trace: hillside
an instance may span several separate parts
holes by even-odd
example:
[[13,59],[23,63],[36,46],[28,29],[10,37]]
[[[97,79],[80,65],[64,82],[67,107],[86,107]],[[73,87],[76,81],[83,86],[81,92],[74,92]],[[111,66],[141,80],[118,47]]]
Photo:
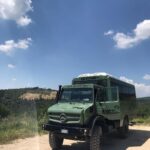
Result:
[[0,90],[0,123],[0,144],[9,141],[19,138],[22,138],[32,136],[37,134],[37,132],[43,132],[41,127],[43,123],[47,122],[47,111],[48,107],[52,105],[56,96],[56,91],[51,89],[46,89],[36,87],[32,88],[12,89]]
[[5,101],[10,99],[13,100],[19,100],[17,99],[24,100],[36,100],[41,99],[50,100],[55,99],[56,95],[56,90],[48,89],[47,89],[36,87],[32,88],[26,88],[16,89],[12,89],[0,90],[0,101],[4,101],[3,100]]
[[38,109],[39,106],[45,108],[43,107],[47,108],[47,104],[48,105],[55,99],[56,95],[56,90],[49,89],[45,89],[36,87],[32,88],[28,88],[16,89],[12,89],[0,90],[0,118],[3,117],[7,116],[10,114],[14,114],[23,113],[29,111],[30,111],[34,108]]
[[150,103],[150,97],[140,97],[142,98],[137,98],[137,101],[140,103]]
[[58,92],[54,91],[47,91],[43,90],[45,91],[28,91],[21,95],[20,95],[19,99],[26,100],[41,100],[39,99],[48,100],[54,100],[56,97],[56,93]]

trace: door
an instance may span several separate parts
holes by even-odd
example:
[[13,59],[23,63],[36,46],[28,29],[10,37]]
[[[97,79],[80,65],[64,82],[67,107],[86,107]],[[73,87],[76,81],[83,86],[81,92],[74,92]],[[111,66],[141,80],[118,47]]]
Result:
[[119,99],[118,88],[116,87],[112,87],[110,88],[106,88],[100,89],[102,88],[98,88],[95,90],[95,94],[96,106],[98,115],[101,115],[105,117],[110,120],[116,120],[114,119],[118,120],[120,117],[120,108]]

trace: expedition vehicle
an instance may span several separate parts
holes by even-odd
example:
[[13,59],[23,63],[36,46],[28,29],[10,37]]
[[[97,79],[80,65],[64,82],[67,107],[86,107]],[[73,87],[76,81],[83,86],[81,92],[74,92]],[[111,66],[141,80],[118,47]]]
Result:
[[48,123],[43,125],[43,129],[49,131],[49,142],[52,149],[60,149],[63,143],[63,139],[68,139],[87,140],[89,143],[89,150],[101,150],[101,139],[103,135],[109,132],[113,129],[117,129],[118,133],[119,133],[120,137],[126,137],[129,129],[128,127],[130,118],[134,115],[134,112],[136,105],[135,87],[130,84],[113,77],[105,73],[96,73],[94,74],[84,74],[77,77],[73,79],[71,85],[61,86],[59,88],[57,99],[55,104],[49,107],[48,112],[49,119]]

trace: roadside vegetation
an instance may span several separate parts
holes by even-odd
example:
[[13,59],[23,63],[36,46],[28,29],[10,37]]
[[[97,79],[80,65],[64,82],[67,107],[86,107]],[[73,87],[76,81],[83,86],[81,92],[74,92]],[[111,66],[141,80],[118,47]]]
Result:
[[150,125],[150,97],[146,97],[144,98],[139,98],[137,99],[137,103],[136,118],[132,120],[138,124],[143,125]]
[[15,139],[23,138],[33,136],[40,134],[43,134],[44,132],[42,129],[42,124],[46,122],[48,118],[47,114],[47,110],[49,106],[53,104],[54,100],[52,99],[43,99],[44,96],[40,96],[40,98],[36,99],[32,96],[32,100],[26,99],[22,99],[20,98],[23,94],[28,92],[32,93],[35,92],[39,94],[39,93],[43,95],[48,92],[52,92],[52,90],[41,89],[37,88],[32,88],[34,89],[28,89],[8,90],[1,90],[0,93],[0,144],[2,144],[10,142]]

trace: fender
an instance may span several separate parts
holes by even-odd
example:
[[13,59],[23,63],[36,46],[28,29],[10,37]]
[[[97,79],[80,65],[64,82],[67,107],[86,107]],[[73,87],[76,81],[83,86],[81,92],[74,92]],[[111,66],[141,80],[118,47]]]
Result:
[[126,118],[129,122],[129,118],[128,115],[125,115],[124,117],[120,119],[120,127],[123,127],[124,121]]
[[89,132],[89,136],[92,136],[95,125],[98,120],[102,120],[104,123],[104,120],[102,116],[96,116],[93,120],[90,131]]

